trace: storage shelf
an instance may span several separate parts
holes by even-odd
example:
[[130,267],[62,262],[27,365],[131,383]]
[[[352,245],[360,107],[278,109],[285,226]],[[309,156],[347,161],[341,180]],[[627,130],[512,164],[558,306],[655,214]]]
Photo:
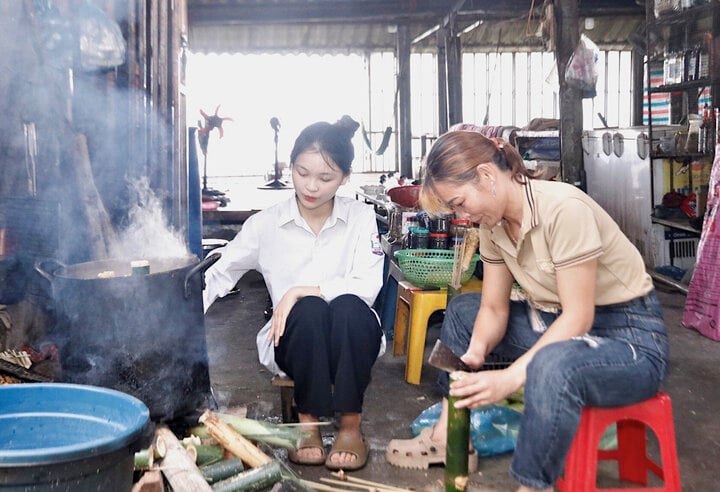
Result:
[[[709,88],[710,95],[709,108],[717,107],[720,88],[720,81],[716,67],[711,66],[707,72],[701,71],[704,76],[695,80],[688,80],[678,83],[652,86],[650,63],[658,64],[664,62],[664,57],[656,54],[662,52],[684,52],[697,46],[703,47],[708,53],[709,64],[714,65],[712,58],[720,35],[720,2],[716,0],[700,5],[677,11],[666,11],[655,17],[654,10],[660,0],[645,0],[645,8],[647,52],[651,54],[646,66],[646,85],[649,99],[651,94],[666,94],[670,106],[680,114],[673,114],[671,121],[681,121],[690,114],[697,114],[700,93],[703,88]],[[669,253],[670,266],[674,266],[677,258],[688,260],[692,252],[678,256],[673,254],[674,240],[687,237],[695,241],[703,232],[691,226],[688,218],[660,218],[650,214],[651,223],[664,227],[663,234],[669,243],[663,253]],[[653,104],[647,104],[648,132],[652,147],[649,154],[652,159],[674,160],[686,166],[693,161],[712,162],[715,153],[713,148],[710,152],[679,152],[680,148],[672,152],[664,152],[659,147],[653,121]],[[675,189],[673,181],[673,162],[662,162],[663,171],[667,172],[669,167],[669,182],[661,189],[656,189],[655,176],[654,164],[650,164],[650,196],[653,211],[657,202],[657,191],[660,195],[668,188]],[[653,279],[687,293],[687,285],[649,268],[649,273]],[[693,189],[693,173],[688,172],[688,188]],[[712,36],[712,42],[706,39],[707,32]]]
[[671,228],[681,230],[695,234],[700,235],[701,231],[692,227],[687,220],[677,219],[662,219],[651,215],[651,221],[656,224],[662,225]]
[[651,216],[651,221],[656,224],[671,228],[688,232],[695,234],[699,236],[701,233],[701,231],[692,227],[689,222],[689,220],[683,219],[665,219]]
[[673,287],[682,293],[687,295],[688,291],[688,286],[679,281],[678,281],[671,277],[662,274],[656,271],[651,269],[647,269],[648,274],[650,275],[652,279],[656,281]]
[[683,25],[695,22],[700,18],[712,15],[714,6],[713,3],[717,0],[711,0],[710,3],[692,7],[678,11],[668,11],[661,13],[659,17],[654,17],[654,24],[658,26]]
[[673,159],[679,161],[707,158],[712,162],[713,154],[711,153],[704,153],[696,152],[692,153],[680,152],[673,152],[669,153],[661,152],[651,152],[650,156],[654,159]]
[[655,87],[651,87],[648,91],[652,94],[657,93],[663,93],[683,91],[690,89],[704,87],[712,85],[713,81],[709,78],[703,78],[701,79],[693,80],[679,83],[663,85]]

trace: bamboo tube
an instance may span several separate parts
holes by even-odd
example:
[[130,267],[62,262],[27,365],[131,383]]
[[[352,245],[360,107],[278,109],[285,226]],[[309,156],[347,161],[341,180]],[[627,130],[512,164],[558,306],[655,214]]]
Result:
[[203,475],[210,484],[226,479],[243,471],[244,469],[242,462],[243,461],[236,457],[230,459],[199,467]]
[[250,470],[242,472],[238,474],[218,482],[213,485],[212,490],[216,492],[255,491],[263,490],[282,480],[282,466],[278,461],[272,460]]
[[154,463],[154,448],[152,445],[147,448],[141,450],[134,453],[134,470],[148,470],[152,468]]
[[[448,412],[446,458],[446,464],[444,476],[446,492],[462,492],[466,489],[468,478],[468,464],[470,425],[470,412],[468,408],[457,409],[454,404],[459,397],[448,396]],[[457,371],[450,374],[451,382],[464,377],[465,373]]]
[[194,445],[197,452],[197,456],[196,463],[200,466],[208,465],[220,462],[223,460],[224,455],[224,451],[222,447],[218,445],[206,445]]
[[199,421],[206,425],[211,435],[217,439],[220,444],[232,454],[242,459],[249,467],[254,468],[268,463],[273,460],[227,424],[223,422],[212,412],[208,410],[201,415]]
[[162,460],[161,470],[163,474],[172,487],[173,491],[178,492],[211,492],[212,489],[181,443],[167,427],[158,427],[156,431],[157,439],[163,442],[165,454]]

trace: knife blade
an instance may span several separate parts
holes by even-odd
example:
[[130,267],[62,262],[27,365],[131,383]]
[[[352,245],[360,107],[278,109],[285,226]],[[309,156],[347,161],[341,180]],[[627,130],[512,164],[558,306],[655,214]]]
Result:
[[472,371],[472,369],[468,366],[439,339],[435,343],[428,360],[429,364],[435,367],[448,372],[458,371]]

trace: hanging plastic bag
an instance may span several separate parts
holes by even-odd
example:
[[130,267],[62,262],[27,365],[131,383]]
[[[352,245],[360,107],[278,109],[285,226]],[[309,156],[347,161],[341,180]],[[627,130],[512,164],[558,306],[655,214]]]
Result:
[[88,71],[111,68],[124,64],[125,59],[126,47],[119,25],[100,9],[89,3],[85,3],[78,10],[75,22],[77,23],[80,49],[79,62],[81,69]]
[[581,90],[583,98],[592,98],[596,96],[596,83],[598,76],[599,50],[596,44],[588,37],[582,33],[578,45],[569,60],[565,72],[565,79],[568,84]]
[[[514,451],[522,413],[505,406],[495,405],[489,405],[471,410],[470,423],[470,437],[473,446],[480,456],[492,456]],[[423,428],[434,425],[438,420],[443,405],[439,402],[424,410],[411,424],[411,430],[414,436],[418,435]]]

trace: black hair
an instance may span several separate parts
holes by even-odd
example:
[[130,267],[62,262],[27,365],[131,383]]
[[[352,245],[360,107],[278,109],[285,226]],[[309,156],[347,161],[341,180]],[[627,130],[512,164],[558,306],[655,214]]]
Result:
[[326,161],[337,166],[346,177],[351,171],[351,165],[354,158],[354,147],[352,143],[352,138],[360,125],[348,115],[344,115],[336,123],[318,122],[310,125],[301,131],[296,140],[290,156],[291,166],[300,154],[307,151],[319,152]]

